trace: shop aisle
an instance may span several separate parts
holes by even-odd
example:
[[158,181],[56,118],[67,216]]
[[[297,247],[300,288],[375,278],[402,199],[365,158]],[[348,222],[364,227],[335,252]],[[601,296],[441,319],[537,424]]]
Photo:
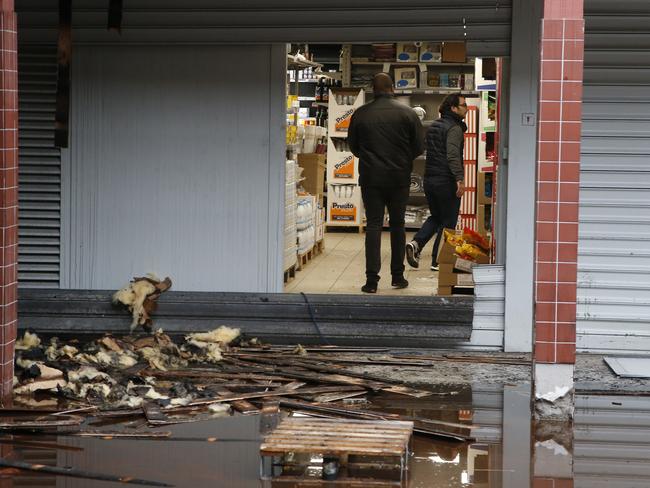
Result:
[[[308,263],[302,270],[297,272],[295,279],[285,286],[284,291],[290,293],[351,294],[362,294],[360,287],[365,283],[365,266],[364,245],[365,233],[325,233],[325,252]],[[409,288],[396,290],[390,286],[390,235],[386,230],[382,234],[382,267],[378,293],[384,295],[425,296],[431,296],[436,294],[438,273],[430,270],[432,241],[426,247],[421,258],[421,268],[413,269],[406,263],[405,277],[409,282]],[[415,233],[407,232],[407,243]]]

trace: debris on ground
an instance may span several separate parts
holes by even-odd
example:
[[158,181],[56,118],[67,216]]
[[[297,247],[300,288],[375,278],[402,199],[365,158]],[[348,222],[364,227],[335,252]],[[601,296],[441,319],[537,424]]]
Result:
[[[339,355],[337,347],[287,347],[262,344],[259,340],[243,337],[238,329],[222,326],[211,331],[189,334],[175,340],[160,329],[150,335],[132,336],[107,335],[85,343],[75,340],[65,342],[55,337],[43,339],[28,331],[21,339],[22,349],[16,351],[15,404],[26,404],[44,396],[68,402],[67,407],[79,409],[77,414],[108,419],[144,417],[151,427],[195,421],[236,412],[243,414],[260,414],[269,401],[277,403],[281,408],[311,416],[340,419],[379,420],[383,419],[415,422],[415,433],[445,437],[459,442],[469,439],[470,431],[466,425],[443,423],[433,420],[368,410],[367,399],[375,393],[384,392],[414,398],[422,398],[442,394],[411,385],[406,381],[355,370],[353,366],[368,365],[410,365],[433,368],[438,357],[408,358],[383,354],[381,358]],[[340,348],[344,354],[350,348]]]
[[141,326],[147,331],[151,331],[153,324],[151,317],[152,312],[156,309],[157,305],[156,301],[160,296],[164,292],[171,288],[172,284],[171,279],[168,277],[161,281],[153,275],[149,275],[145,277],[136,277],[126,286],[114,293],[113,298],[113,304],[120,304],[127,307],[132,316],[132,321],[130,329],[132,334],[137,326]]

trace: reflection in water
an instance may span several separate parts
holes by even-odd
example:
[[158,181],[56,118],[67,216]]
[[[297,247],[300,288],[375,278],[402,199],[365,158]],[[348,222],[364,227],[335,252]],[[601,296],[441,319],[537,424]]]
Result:
[[[365,408],[404,414],[424,422],[433,420],[451,429],[470,428],[475,441],[470,443],[447,442],[420,436],[414,436],[409,463],[408,488],[474,487],[479,488],[522,488],[533,486],[531,478],[552,482],[574,478],[574,486],[620,488],[650,486],[650,399],[633,397],[578,396],[576,402],[576,421],[574,426],[544,424],[531,428],[529,386],[520,387],[457,389],[451,388],[443,394],[421,399],[379,394]],[[3,457],[30,462],[165,482],[182,488],[257,488],[264,486],[260,480],[259,432],[261,418],[253,416],[236,416],[164,427],[173,433],[169,440],[110,440],[64,437],[4,436],[0,442]],[[18,472],[4,472],[0,487],[105,488],[118,485],[113,483]],[[305,460],[314,478],[321,478],[320,457],[307,456]],[[120,425],[126,432],[147,428],[141,420]],[[304,486],[273,482],[267,486],[279,487]],[[213,436],[223,440],[211,443],[203,440]],[[48,442],[46,448],[38,447],[37,442]],[[116,430],[115,424],[100,428]]]

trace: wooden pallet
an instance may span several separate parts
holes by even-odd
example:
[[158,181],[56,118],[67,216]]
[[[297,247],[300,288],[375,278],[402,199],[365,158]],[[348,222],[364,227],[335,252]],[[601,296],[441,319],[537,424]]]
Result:
[[289,283],[295,279],[296,273],[296,265],[293,265],[286,270],[284,272],[284,284],[288,284]]
[[302,254],[298,254],[297,258],[297,262],[296,269],[299,271],[303,269],[315,256],[314,252],[314,248],[309,249],[309,250]]
[[317,256],[323,253],[325,249],[325,245],[324,240],[317,241],[314,247],[314,252],[315,256]]
[[[342,419],[296,418],[290,417],[281,421],[277,428],[263,439],[260,449],[262,457],[262,479],[274,482],[307,483],[320,481],[312,475],[308,475],[307,467],[313,466],[312,457],[319,454],[338,464],[338,472],[326,482],[350,486],[406,486],[409,446],[413,431],[413,422],[391,421],[371,421]],[[384,474],[380,479],[371,476],[376,468]],[[386,478],[386,470],[391,467],[394,476]],[[305,460],[303,465],[295,461]],[[277,469],[278,464],[282,466],[282,470]]]

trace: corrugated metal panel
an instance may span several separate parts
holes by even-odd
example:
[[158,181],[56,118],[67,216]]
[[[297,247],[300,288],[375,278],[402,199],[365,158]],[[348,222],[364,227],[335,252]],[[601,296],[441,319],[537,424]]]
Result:
[[59,288],[60,275],[60,231],[61,159],[60,150],[54,146],[54,121],[56,90],[56,47],[44,45],[20,45],[18,61],[19,69],[19,248],[18,271],[19,287]]
[[576,395],[576,411],[574,425],[574,484],[576,488],[635,487],[647,486],[650,476],[650,398],[644,397],[588,396]]
[[586,0],[584,91],[580,199],[578,311],[578,348],[584,351],[610,351],[647,352],[650,341],[650,204],[648,197],[650,189],[650,31],[646,28],[650,23],[650,2],[635,0],[626,0],[614,3],[601,0]]
[[[470,55],[508,55],[510,50],[511,12],[511,0],[407,0],[329,0],[325,2],[307,2],[295,0],[255,0],[216,2],[209,0],[132,0],[124,3],[123,31],[121,37],[106,31],[106,0],[74,0],[73,5],[74,44],[111,42],[140,43],[239,43],[302,42],[357,42],[421,40],[432,41],[467,40]],[[56,3],[49,0],[16,0],[16,10],[25,15],[28,28],[23,39],[30,41],[56,37]]]
[[284,149],[284,46],[251,46],[129,46],[78,46],[73,53],[72,74],[70,149],[63,152],[64,193],[63,210],[65,246],[62,257],[62,287],[77,289],[115,289],[134,277],[150,271],[173,279],[175,291],[213,291],[270,292],[282,290],[282,257],[281,238],[283,207]]

